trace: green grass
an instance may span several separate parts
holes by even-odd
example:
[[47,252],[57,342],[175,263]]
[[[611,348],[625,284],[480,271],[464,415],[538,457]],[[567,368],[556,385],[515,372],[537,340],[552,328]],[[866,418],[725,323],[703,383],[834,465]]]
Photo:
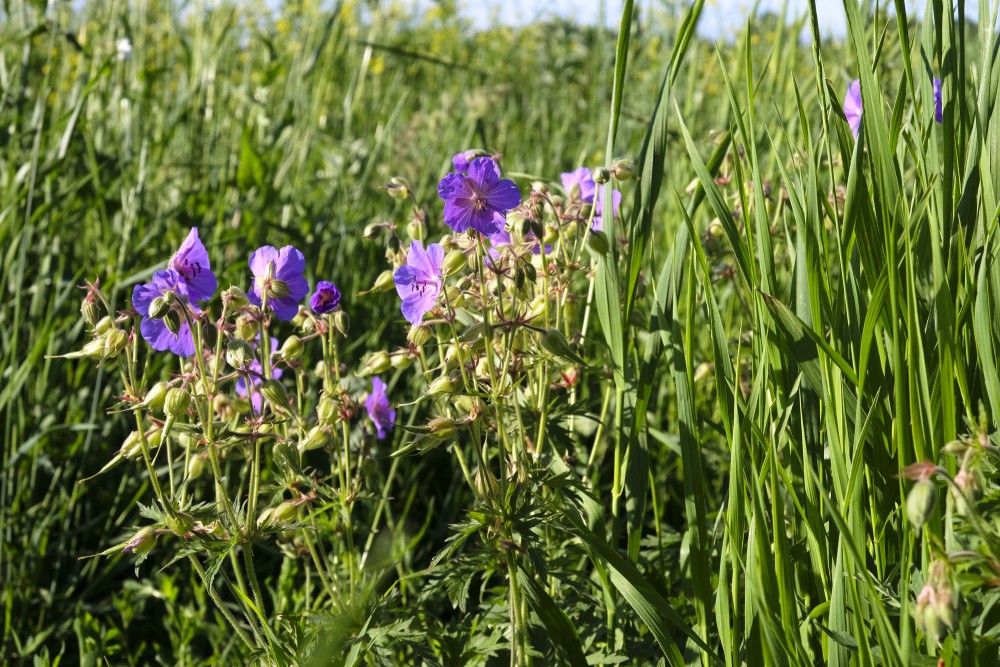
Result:
[[[354,370],[368,352],[406,344],[395,294],[360,295],[389,264],[385,239],[364,240],[364,227],[387,219],[404,228],[415,212],[385,194],[390,177],[407,178],[433,240],[444,232],[436,186],[457,150],[479,146],[504,154],[503,164],[525,193],[534,179],[558,185],[559,172],[634,158],[642,179],[624,185],[623,217],[606,223],[611,252],[581,254],[594,267],[562,325],[583,330],[587,363],[571,407],[540,411],[545,455],[503,508],[517,515],[528,556],[494,550],[458,460],[471,438],[393,459],[390,448],[374,451],[359,515],[354,547],[386,558],[354,595],[316,605],[319,571],[269,544],[255,554],[269,609],[262,627],[319,664],[328,656],[373,664],[562,662],[621,657],[627,664],[840,665],[995,664],[1000,650],[995,581],[1000,570],[995,449],[945,447],[960,439],[998,446],[1000,304],[1000,124],[995,113],[1000,85],[997,32],[950,16],[946,2],[930,0],[923,24],[845,4],[849,30],[845,40],[799,41],[821,30],[814,15],[789,25],[773,16],[755,18],[731,43],[712,45],[691,34],[699,8],[639,13],[627,2],[617,33],[557,22],[473,33],[447,2],[418,17],[391,5],[290,3],[276,13],[250,5],[93,2],[80,6],[4,5],[0,30],[0,403],[0,589],[4,628],[0,662],[48,664],[240,664],[253,660],[185,559],[174,564],[166,539],[140,565],[122,554],[84,560],[131,535],[153,493],[141,467],[125,465],[82,485],[113,456],[130,430],[126,414],[108,413],[122,389],[113,367],[51,357],[80,348],[87,339],[77,286],[96,277],[117,307],[161,265],[193,225],[200,228],[223,287],[246,284],[246,256],[256,246],[294,244],[306,253],[309,280],[334,279],[353,322],[343,361]],[[939,648],[914,613],[918,596],[941,562],[958,604]],[[908,465],[928,460],[942,466],[922,532],[907,521]],[[848,82],[861,79],[865,121],[856,143],[839,109]],[[418,372],[389,372],[395,401],[409,404],[426,388]],[[975,502],[963,513],[951,480],[962,469],[980,480]],[[248,608],[225,573],[214,588],[237,616]],[[344,528],[324,518],[316,539],[341,554]],[[424,424],[440,407],[422,403],[399,411],[409,426]],[[932,78],[943,79],[943,123],[934,123]],[[128,35],[132,57],[118,60],[114,42]],[[176,361],[159,359],[151,374],[177,372]],[[998,4],[982,1],[978,15],[996,17]]]

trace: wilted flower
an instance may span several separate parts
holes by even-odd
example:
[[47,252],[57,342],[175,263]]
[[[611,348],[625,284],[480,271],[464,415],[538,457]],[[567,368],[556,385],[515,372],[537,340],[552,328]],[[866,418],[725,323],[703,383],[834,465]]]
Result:
[[392,408],[386,394],[386,384],[376,375],[372,380],[372,390],[365,403],[369,418],[375,424],[378,439],[384,439],[388,433],[392,431],[396,415],[396,410]]
[[[561,173],[561,180],[567,196],[571,199],[577,198],[581,203],[594,205],[596,196],[595,212],[591,228],[600,232],[603,228],[603,221],[602,217],[604,198],[604,188],[598,188],[589,169],[581,166],[572,172]],[[612,200],[613,216],[618,216],[622,195],[619,190],[612,190]]]
[[190,300],[196,302],[211,298],[217,287],[216,277],[211,269],[208,253],[199,238],[198,229],[195,227],[190,230],[188,235],[169,263],[169,268],[177,272],[185,282]]
[[299,301],[309,292],[308,283],[304,277],[305,261],[303,254],[292,246],[286,246],[278,250],[271,246],[263,246],[252,253],[249,259],[249,264],[254,276],[254,282],[246,297],[255,305],[260,306],[265,296],[267,304],[279,320],[291,320],[297,314]]
[[326,281],[320,281],[317,286],[315,291],[310,299],[310,307],[315,313],[320,315],[328,313],[335,309],[339,304],[342,295],[333,283]]
[[942,92],[942,81],[938,78],[933,78],[933,92],[935,111],[935,119],[937,123],[943,123]]
[[[196,314],[199,312],[195,306],[188,303],[189,295],[187,286],[181,275],[171,269],[156,271],[150,282],[134,287],[132,301],[135,309],[143,317],[140,327],[141,334],[154,350],[169,351],[186,358],[195,352],[194,340],[187,318],[180,309],[189,308]],[[157,305],[168,303],[167,313],[159,317],[150,317],[150,307],[154,300],[158,300]]]
[[397,292],[402,299],[401,311],[410,324],[418,324],[426,313],[433,308],[442,288],[442,278],[441,267],[444,256],[444,249],[439,244],[431,244],[425,249],[420,241],[412,241],[407,256],[407,263],[396,270],[393,276]]
[[512,181],[500,178],[500,168],[492,158],[480,157],[469,162],[468,175],[451,172],[440,181],[438,189],[439,196],[445,201],[444,222],[457,232],[463,232],[471,228],[489,237],[504,228],[507,212],[520,204],[520,193],[516,184]]
[[[238,396],[249,399],[255,413],[259,414],[262,409],[262,397],[259,390],[264,378],[264,368],[259,360],[254,359],[236,382],[235,389]],[[283,373],[282,368],[271,366],[271,378],[280,379]],[[271,336],[270,343],[272,351],[279,348],[278,340]]]
[[857,78],[850,83],[843,104],[843,111],[849,123],[853,135],[856,139],[859,133],[862,116],[862,101],[860,85],[860,81]]

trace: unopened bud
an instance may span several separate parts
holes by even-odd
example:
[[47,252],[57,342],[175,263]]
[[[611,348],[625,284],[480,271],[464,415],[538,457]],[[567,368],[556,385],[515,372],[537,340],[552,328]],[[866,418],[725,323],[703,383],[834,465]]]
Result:
[[463,306],[465,302],[465,292],[457,286],[453,285],[446,288],[445,293],[447,302],[454,308],[459,308]]
[[280,355],[283,360],[292,360],[301,358],[305,351],[304,346],[301,340],[298,336],[292,335],[286,338],[280,350]]
[[284,299],[290,295],[290,288],[285,281],[275,278],[266,283],[265,293],[268,299]]
[[287,442],[277,442],[272,449],[272,458],[277,468],[281,473],[287,483],[293,482],[300,473],[299,452],[294,446]]
[[161,381],[156,383],[147,393],[142,405],[144,407],[155,413],[162,414],[166,397],[170,387],[169,383]]
[[390,355],[390,358],[392,367],[396,369],[406,369],[412,364],[412,357],[407,352]]
[[393,272],[389,270],[385,270],[377,277],[373,287],[368,291],[377,293],[380,292],[385,292],[394,289],[395,284],[393,278]]
[[465,254],[457,249],[455,249],[448,252],[442,262],[441,269],[444,276],[450,276],[464,269],[468,263]]
[[191,479],[197,479],[203,474],[205,467],[205,456],[198,454],[190,457],[187,467],[187,476]]
[[148,553],[155,546],[156,536],[155,530],[151,527],[147,526],[136,533],[123,550],[124,553],[130,553],[141,554]]
[[607,235],[602,231],[596,230],[592,230],[589,235],[588,240],[588,244],[591,249],[600,256],[605,256],[610,250],[610,244]]
[[431,396],[435,396],[452,393],[458,388],[458,383],[454,378],[449,375],[446,375],[435,378],[430,384],[426,393]]
[[184,512],[178,511],[171,515],[168,514],[165,518],[165,522],[168,528],[176,535],[183,536],[191,530],[194,526],[194,522],[193,517]]
[[186,390],[176,387],[172,387],[167,393],[164,406],[164,410],[167,417],[175,419],[183,416],[186,412],[190,402],[190,395]]
[[391,368],[391,359],[387,352],[379,350],[373,353],[366,359],[361,374],[363,376],[377,374],[381,373]]
[[252,317],[244,314],[238,317],[235,324],[235,330],[237,337],[245,341],[253,340],[259,331],[259,327]]
[[397,200],[402,200],[407,198],[410,194],[411,190],[408,182],[404,178],[398,177],[392,177],[385,187],[390,197]]
[[105,342],[104,357],[109,359],[117,357],[128,345],[129,339],[128,335],[124,330],[115,328],[108,332],[105,338]]
[[170,305],[163,296],[158,296],[151,301],[149,306],[148,313],[149,318],[154,319],[159,319],[165,316],[170,311]]
[[610,179],[610,172],[606,167],[600,166],[592,169],[592,177],[595,183],[600,185],[607,183]]
[[317,408],[317,415],[321,423],[326,424],[332,424],[336,421],[339,412],[337,402],[327,395],[323,395],[320,399]]
[[173,310],[169,310],[163,318],[163,321],[169,331],[176,336],[178,334],[181,324],[181,318],[180,314]]
[[322,448],[326,446],[330,439],[329,434],[325,428],[321,426],[314,426],[306,435],[306,437],[298,442],[298,449],[300,453]]
[[917,482],[911,490],[907,498],[907,507],[906,505],[907,516],[909,520],[919,532],[924,523],[928,520],[934,508],[936,496],[936,489],[933,483],[929,481],[923,480]]
[[455,431],[456,425],[455,421],[449,418],[439,417],[429,421],[427,425],[432,435],[440,439],[445,439],[453,435]]
[[225,354],[226,361],[229,365],[238,370],[242,370],[247,368],[252,364],[255,359],[255,355],[251,346],[245,341],[241,339],[233,339],[227,342]]
[[363,231],[363,236],[365,239],[372,240],[376,239],[381,233],[383,226],[379,223],[371,223],[366,225]]
[[346,311],[339,309],[333,314],[333,327],[338,333],[346,337],[350,330],[350,318]]
[[222,293],[222,300],[223,304],[231,308],[238,309],[243,308],[249,305],[249,301],[244,291],[240,288],[236,286],[231,286]]
[[105,341],[103,337],[98,337],[87,342],[79,353],[74,353],[74,356],[83,356],[94,359],[100,359],[104,358],[105,350]]
[[549,188],[548,184],[542,181],[534,181],[531,185],[531,191],[541,194],[546,194],[549,192]]
[[100,308],[98,304],[88,296],[82,301],[80,310],[83,317],[87,324],[93,328],[96,326],[100,319]]
[[431,330],[428,326],[421,324],[411,326],[407,336],[408,341],[417,347],[420,347],[429,341],[432,334]]
[[621,159],[614,162],[610,171],[612,176],[619,181],[624,181],[636,178],[638,169],[634,161],[626,159]]
[[425,226],[422,221],[417,217],[413,217],[407,224],[405,228],[406,233],[409,239],[414,240],[423,239],[425,234]]
[[273,410],[291,413],[291,407],[287,393],[283,385],[277,380],[272,378],[263,381],[260,386],[259,390],[261,394]]

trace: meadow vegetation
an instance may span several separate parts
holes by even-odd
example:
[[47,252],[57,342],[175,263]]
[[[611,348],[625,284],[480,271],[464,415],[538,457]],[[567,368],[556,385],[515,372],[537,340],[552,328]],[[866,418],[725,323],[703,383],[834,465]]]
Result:
[[[1000,522],[996,520],[1000,401],[1000,198],[1000,45],[997,2],[979,2],[980,23],[929,0],[921,21],[846,1],[847,36],[821,40],[817,17],[756,16],[727,43],[711,44],[694,31],[704,3],[669,3],[643,13],[626,1],[616,31],[561,20],[476,31],[449,1],[418,14],[396,3],[106,2],[79,3],[5,2],[0,9],[0,456],[0,588],[3,664],[410,664],[993,665],[1000,659]],[[191,349],[151,350],[153,329],[174,342],[189,328]]]

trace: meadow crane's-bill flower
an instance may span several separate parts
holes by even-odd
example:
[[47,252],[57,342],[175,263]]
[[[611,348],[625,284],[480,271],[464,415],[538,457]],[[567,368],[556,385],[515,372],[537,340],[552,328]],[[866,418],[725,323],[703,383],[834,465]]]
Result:
[[421,322],[425,314],[433,308],[442,289],[443,283],[441,266],[444,258],[443,248],[438,244],[431,244],[425,249],[420,241],[412,241],[407,256],[406,264],[397,268],[393,276],[397,292],[402,300],[401,309],[403,315],[410,324],[415,325]]
[[372,380],[372,390],[365,402],[365,406],[370,419],[376,427],[378,440],[383,440],[393,429],[396,416],[396,410],[392,408],[386,393],[386,384],[376,375]]
[[861,93],[860,81],[856,79],[849,84],[843,105],[843,111],[851,129],[853,136],[857,139],[859,133],[863,109]]
[[340,302],[341,295],[337,287],[332,283],[328,281],[319,281],[310,300],[310,306],[314,313],[321,315],[329,313],[336,309]]
[[217,288],[217,280],[211,269],[209,257],[205,247],[200,239],[197,227],[193,227],[178,250],[171,258],[168,267],[180,275],[187,287],[188,295],[192,302],[197,302],[210,299]]
[[[188,287],[181,275],[171,269],[157,271],[149,282],[134,287],[132,298],[132,305],[142,318],[140,325],[140,333],[155,351],[169,351],[182,357],[191,356],[195,351],[195,344],[188,318],[199,314],[197,307],[189,303],[189,294]],[[186,314],[183,309],[191,309]]]
[[249,263],[254,279],[251,289],[246,296],[253,305],[261,306],[264,301],[279,320],[291,320],[297,315],[299,303],[310,289],[304,276],[305,262],[303,254],[292,246],[285,246],[278,250],[271,246],[263,246],[250,254]]
[[445,202],[444,213],[444,222],[456,232],[464,232],[471,228],[487,236],[491,236],[504,228],[507,212],[520,204],[521,198],[517,185],[512,180],[502,179],[498,164],[490,157],[477,157],[468,164],[468,175],[453,172],[446,175],[440,182],[438,188],[439,197]]
[[[560,175],[564,190],[569,199],[578,199],[581,203],[595,205],[595,210],[591,228],[596,231],[603,231],[604,188],[597,185],[593,178],[591,170],[582,166],[571,172],[565,172]],[[612,205],[613,215],[617,218],[623,194],[618,190],[612,190]]]

